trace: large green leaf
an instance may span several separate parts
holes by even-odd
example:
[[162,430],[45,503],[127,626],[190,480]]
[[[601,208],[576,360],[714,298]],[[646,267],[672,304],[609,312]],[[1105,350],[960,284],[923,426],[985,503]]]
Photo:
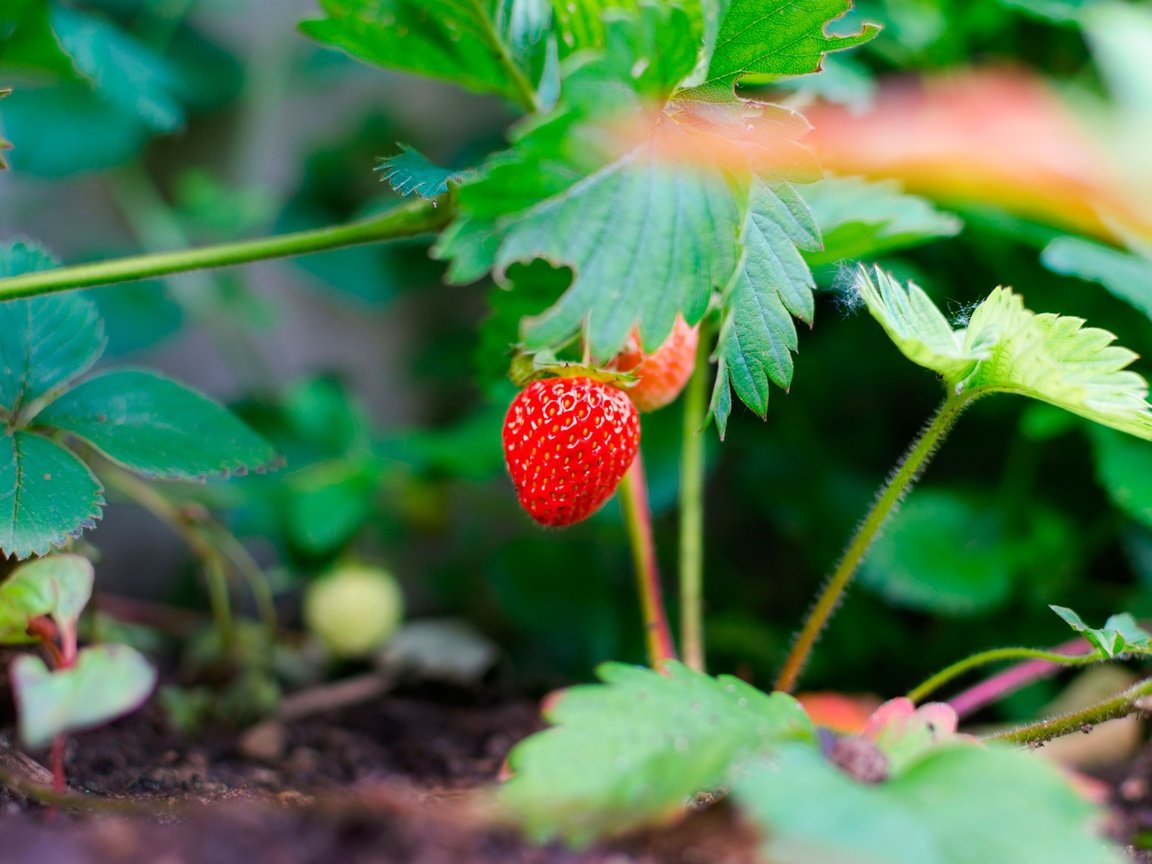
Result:
[[[0,303],[0,420],[6,415],[13,421],[32,403],[58,389],[92,366],[104,350],[105,340],[103,326],[95,306],[89,301],[74,294],[59,295]],[[17,241],[0,247],[0,278],[53,268],[58,262],[40,246],[24,241]]]
[[139,652],[125,645],[98,645],[81,650],[72,668],[51,671],[39,657],[29,654],[18,657],[9,668],[18,708],[20,738],[30,748],[46,746],[57,735],[83,730],[104,723],[136,709],[147,699],[155,685],[156,671]]
[[679,812],[695,793],[716,788],[725,782],[741,759],[769,751],[786,741],[814,741],[814,729],[800,705],[784,693],[766,694],[733,677],[710,678],[671,661],[663,674],[647,669],[607,663],[598,670],[603,684],[574,687],[561,693],[545,715],[555,726],[522,742],[511,753],[510,764],[515,776],[501,789],[501,800],[536,837],[561,836],[574,844],[670,817]]
[[963,225],[955,216],[937,210],[925,199],[904,193],[897,181],[870,181],[857,177],[829,177],[803,187],[803,196],[819,226],[823,248],[805,251],[805,257],[811,266],[830,264],[847,259],[867,258],[957,234]]
[[792,746],[782,748],[772,759],[749,768],[736,779],[734,793],[739,806],[762,831],[764,855],[775,864],[809,864],[834,861],[838,864],[1012,864],[1120,864],[1121,855],[1092,833],[1097,810],[1069,785],[1054,766],[1033,754],[990,747],[951,745],[931,750],[912,762],[892,780],[874,785],[862,784],[830,764],[815,749]]
[[1101,329],[1086,327],[1083,319],[1046,313],[1037,315],[1024,307],[1022,298],[1006,288],[997,288],[975,309],[966,327],[955,331],[929,297],[912,282],[905,288],[877,267],[872,275],[861,267],[856,284],[867,306],[902,352],[915,363],[938,372],[953,393],[973,398],[992,392],[1014,393],[1046,402],[1093,421],[1142,438],[1152,439],[1152,409],[1147,402],[1148,386],[1144,378],[1127,368],[1138,355],[1114,343],[1115,335]]
[[1059,274],[1073,276],[1100,284],[1112,294],[1152,319],[1152,262],[1142,257],[1077,237],[1061,237],[1052,241],[1042,252],[1041,259],[1045,266]]
[[0,585],[0,643],[19,643],[36,641],[34,637],[29,637],[26,631],[31,619],[43,615],[51,615],[61,632],[74,635],[79,617],[91,597],[94,575],[91,562],[83,556],[69,554],[49,556],[24,563],[15,569]]
[[1152,528],[1152,444],[1106,429],[1094,427],[1091,436],[1094,447],[1097,478],[1113,502],[1131,518]]
[[827,22],[845,14],[851,7],[851,0],[729,0],[716,37],[706,75],[691,92],[693,97],[713,101],[735,99],[734,87],[745,79],[760,81],[807,74],[819,70],[825,53],[850,48],[872,39],[879,30],[875,25],[865,25],[859,33],[849,36],[830,36],[825,33]]
[[88,468],[69,451],[38,435],[26,431],[0,432],[0,553],[8,557],[25,558],[60,546],[92,525],[100,516],[103,500],[101,486]]
[[387,68],[449,80],[475,92],[496,93],[517,101],[528,88],[526,71],[515,64],[516,49],[501,38],[496,19],[497,0],[319,0],[324,17],[303,21],[299,28],[310,38],[347,52],[356,58]]
[[35,419],[36,425],[62,429],[83,439],[116,462],[148,476],[175,479],[196,479],[215,474],[262,470],[271,464],[276,456],[270,445],[224,407],[187,387],[154,373],[132,370],[105,372],[84,382],[49,404]]
[[820,238],[811,214],[791,187],[783,182],[772,186],[760,180],[754,180],[743,236],[744,254],[724,298],[724,319],[717,350],[720,368],[711,406],[721,437],[725,434],[728,413],[727,390],[729,383],[744,403],[763,418],[767,409],[770,381],[783,389],[790,386],[793,370],[792,354],[799,346],[793,316],[811,325],[814,312],[814,280],[799,250],[819,248]]
[[1009,596],[1016,568],[1014,539],[993,499],[963,496],[947,490],[922,489],[911,495],[870,551],[861,571],[861,582],[897,604],[939,613],[958,615],[974,613],[1000,605]]

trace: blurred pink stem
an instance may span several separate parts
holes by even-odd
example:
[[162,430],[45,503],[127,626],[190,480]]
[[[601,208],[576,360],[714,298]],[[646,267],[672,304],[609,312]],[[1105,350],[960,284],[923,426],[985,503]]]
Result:
[[[1012,667],[960,693],[948,702],[961,718],[968,716],[982,708],[1003,698],[1027,685],[1051,676],[1065,668],[1060,664],[1042,660],[1030,660]],[[1055,653],[1076,656],[1090,653],[1093,649],[1084,639],[1076,638],[1050,649]]]

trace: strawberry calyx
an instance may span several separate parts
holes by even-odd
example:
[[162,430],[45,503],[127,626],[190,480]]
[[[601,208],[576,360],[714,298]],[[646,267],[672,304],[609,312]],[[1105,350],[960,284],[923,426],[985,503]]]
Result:
[[624,371],[588,365],[572,361],[559,360],[552,351],[543,350],[534,352],[519,352],[513,359],[509,372],[509,377],[517,386],[522,388],[535,381],[550,378],[587,378],[624,390],[634,386],[639,381],[632,370]]

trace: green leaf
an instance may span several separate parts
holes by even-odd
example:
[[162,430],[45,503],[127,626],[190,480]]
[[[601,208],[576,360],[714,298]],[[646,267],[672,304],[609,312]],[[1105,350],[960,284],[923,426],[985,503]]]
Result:
[[39,657],[28,654],[16,658],[9,669],[18,708],[20,737],[25,746],[35,748],[46,746],[56,735],[74,732],[102,724],[136,709],[148,698],[156,683],[156,671],[139,652],[125,645],[98,645],[79,651],[75,666],[51,672]]
[[816,861],[843,864],[974,864],[988,862],[1039,862],[1046,864],[1119,864],[1121,856],[1091,832],[1097,812],[1050,764],[1030,753],[990,747],[951,745],[929,751],[888,782],[870,786],[856,781],[824,760],[816,750],[797,746],[783,747],[772,759],[751,767],[736,779],[734,793],[738,804],[762,833],[764,856],[775,864],[811,864]]
[[803,187],[803,196],[820,228],[823,249],[805,251],[805,258],[811,266],[827,265],[847,259],[867,258],[955,235],[961,230],[962,222],[954,216],[937,210],[925,199],[904,193],[897,181],[870,181],[857,177],[829,177]]
[[224,407],[193,390],[155,373],[133,370],[119,370],[96,375],[54,401],[35,418],[36,425],[61,429],[82,438],[115,462],[152,478],[199,479],[212,474],[244,473],[249,470],[263,470],[273,463],[276,455],[269,444]]
[[38,435],[23,431],[0,431],[0,554],[19,559],[43,554],[77,536],[99,519],[103,503],[102,488],[87,466],[69,451]]
[[544,348],[565,342],[582,330],[594,359],[606,360],[619,351],[636,325],[646,346],[658,346],[671,330],[678,311],[693,325],[701,319],[713,289],[725,283],[735,267],[741,213],[724,179],[717,173],[690,170],[654,161],[636,152],[558,195],[530,209],[511,226],[496,258],[500,267],[540,257],[576,270],[575,282],[554,307],[526,323],[525,341],[529,347]]
[[[770,185],[758,179],[753,184],[743,238],[744,254],[724,298],[724,319],[717,350],[723,373],[717,377],[717,389],[729,383],[744,403],[763,418],[767,411],[770,381],[785,390],[790,386],[793,372],[792,353],[799,349],[793,316],[811,325],[814,312],[814,279],[798,248],[812,249],[820,247],[819,233],[805,204],[787,183]],[[717,413],[718,396],[713,393],[713,408],[722,435],[728,418]]]
[[494,93],[521,103],[531,90],[523,70],[513,61],[515,50],[501,38],[495,18],[496,0],[319,0],[325,17],[301,22],[300,29],[306,35],[322,43],[343,50],[361,60],[391,69],[448,80],[475,92]]
[[1107,429],[1093,427],[1091,437],[1094,447],[1097,478],[1106,490],[1110,499],[1129,517],[1152,528],[1152,444]]
[[52,29],[51,15],[52,7],[48,0],[6,0],[0,10],[0,67],[7,71],[43,71],[67,80],[78,77],[78,73],[69,56],[63,49]]
[[35,637],[30,637],[25,633],[32,618],[50,614],[61,632],[74,636],[79,618],[91,596],[94,579],[93,567],[89,560],[79,555],[66,554],[50,556],[27,562],[16,568],[0,586],[0,643],[23,643],[36,641]]
[[878,27],[869,23],[860,32],[849,36],[831,36],[824,33],[828,22],[845,14],[851,7],[851,0],[810,0],[804,3],[793,0],[730,0],[720,26],[704,80],[690,92],[692,97],[710,101],[727,101],[735,98],[734,88],[737,84],[770,81],[781,77],[802,75],[818,71],[825,53],[850,48],[868,41],[876,35]]
[[[13,423],[30,405],[60,389],[93,365],[103,352],[105,345],[104,329],[95,306],[89,301],[73,293],[0,303],[0,419],[7,415]],[[41,247],[27,241],[16,241],[0,247],[0,278],[53,268],[58,262]]]
[[966,328],[955,331],[922,290],[912,282],[905,288],[877,267],[874,279],[861,267],[856,284],[869,310],[909,360],[940,373],[951,391],[972,398],[995,392],[1015,393],[1049,403],[1090,420],[1142,438],[1152,439],[1152,411],[1147,401],[1148,385],[1140,375],[1127,369],[1137,354],[1114,344],[1115,336],[1107,331],[1084,326],[1084,319],[1047,313],[1037,314],[1025,309],[1022,298],[1005,288],[997,288],[976,308]]
[[375,170],[381,173],[393,190],[404,196],[414,193],[425,199],[431,199],[444,194],[448,191],[450,181],[459,180],[461,176],[459,172],[437,166],[416,150],[404,144],[400,144],[401,152],[393,156],[381,159]]
[[295,546],[314,556],[331,555],[356,535],[372,514],[379,474],[371,460],[355,459],[335,459],[315,463],[283,477],[285,514],[288,535]]
[[678,813],[696,793],[716,788],[726,782],[741,759],[770,751],[786,741],[814,741],[814,729],[800,705],[784,693],[766,694],[733,677],[711,678],[669,661],[663,675],[652,670],[609,663],[598,670],[603,684],[573,687],[560,694],[546,715],[554,727],[522,741],[511,753],[510,764],[515,776],[501,789],[501,801],[539,839],[558,835],[577,845],[595,837],[666,819]]
[[1125,613],[1116,614],[1109,617],[1102,628],[1097,629],[1089,628],[1076,612],[1068,608],[1050,604],[1049,608],[1065,621],[1073,630],[1081,634],[1091,644],[1110,658],[1129,653],[1146,654],[1151,652],[1152,634],[1140,627],[1132,615]]
[[53,6],[52,23],[61,44],[79,71],[91,80],[99,96],[122,113],[138,118],[148,128],[157,132],[172,132],[184,123],[184,110],[174,93],[179,85],[174,72],[163,58],[105,19],[61,6]]
[[40,177],[58,177],[82,172],[101,170],[126,163],[138,154],[150,136],[150,131],[136,118],[117,111],[84,84],[74,83],[54,86],[28,86],[17,89],[4,101],[3,112],[4,131],[14,144],[10,162],[19,172]]
[[860,577],[863,583],[897,604],[944,614],[961,615],[972,614],[1001,605],[1009,596],[1015,576],[1014,536],[1007,529],[994,501],[984,497],[966,497],[946,490],[920,489],[908,499],[874,545],[862,567]]
[[1041,261],[1050,271],[1100,284],[1113,295],[1134,307],[1146,316],[1152,319],[1152,262],[1142,257],[1077,237],[1061,237],[1052,241],[1041,253]]

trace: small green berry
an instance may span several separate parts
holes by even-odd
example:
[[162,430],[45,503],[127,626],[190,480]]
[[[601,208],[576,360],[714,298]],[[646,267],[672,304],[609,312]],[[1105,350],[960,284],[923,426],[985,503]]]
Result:
[[371,654],[383,645],[397,628],[403,618],[403,597],[395,579],[387,570],[366,565],[338,566],[310,585],[304,597],[303,616],[307,628],[322,640],[332,654],[341,657],[363,657]]

